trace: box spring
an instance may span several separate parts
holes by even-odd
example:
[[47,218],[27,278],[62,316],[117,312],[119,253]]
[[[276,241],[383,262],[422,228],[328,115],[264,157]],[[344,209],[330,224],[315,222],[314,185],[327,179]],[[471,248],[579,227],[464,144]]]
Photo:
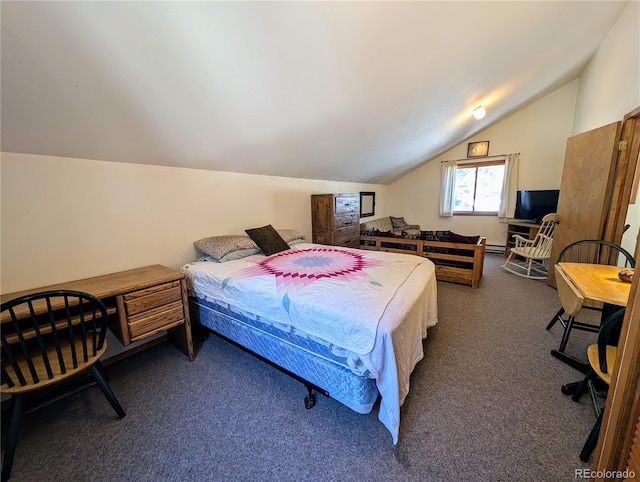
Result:
[[369,413],[379,395],[374,378],[369,377],[367,373],[359,374],[347,366],[342,358],[331,353],[329,347],[312,339],[281,330],[272,324],[264,322],[254,315],[245,313],[224,303],[190,297],[189,301],[192,324],[199,323],[219,335],[230,340],[287,371],[325,391],[331,397],[359,413]]

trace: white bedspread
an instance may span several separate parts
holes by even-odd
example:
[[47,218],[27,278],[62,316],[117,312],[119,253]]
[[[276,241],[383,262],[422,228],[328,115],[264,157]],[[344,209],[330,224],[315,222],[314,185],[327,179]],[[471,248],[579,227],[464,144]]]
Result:
[[256,255],[224,263],[198,262],[187,264],[181,269],[187,277],[189,289],[200,296],[224,302],[278,323],[290,326],[298,334],[308,334],[333,346],[353,353],[364,364],[375,379],[382,398],[379,418],[392,434],[395,445],[398,439],[401,406],[408,392],[410,375],[417,362],[423,357],[422,342],[428,328],[437,322],[435,269],[432,261],[418,256],[343,248],[303,243],[272,256]]

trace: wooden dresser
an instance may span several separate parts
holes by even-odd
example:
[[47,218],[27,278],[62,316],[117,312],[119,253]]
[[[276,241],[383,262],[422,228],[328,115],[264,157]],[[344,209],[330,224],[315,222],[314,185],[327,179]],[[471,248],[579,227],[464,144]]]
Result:
[[121,272],[1,295],[2,302],[28,294],[42,291],[67,289],[87,292],[101,299],[106,306],[109,314],[114,316],[114,323],[110,324],[111,330],[124,346],[150,337],[166,329],[169,339],[192,361],[195,355],[193,347],[184,273],[159,265],[154,265]]
[[358,248],[360,244],[359,237],[359,225],[360,205],[359,194],[317,194],[311,196],[312,218],[312,231],[313,243]]

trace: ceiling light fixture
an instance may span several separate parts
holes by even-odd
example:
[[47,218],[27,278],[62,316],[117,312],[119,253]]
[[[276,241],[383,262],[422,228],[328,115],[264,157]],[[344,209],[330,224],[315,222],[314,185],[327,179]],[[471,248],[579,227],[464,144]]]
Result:
[[480,105],[473,110],[473,115],[475,119],[479,120],[485,117],[486,113],[486,110]]

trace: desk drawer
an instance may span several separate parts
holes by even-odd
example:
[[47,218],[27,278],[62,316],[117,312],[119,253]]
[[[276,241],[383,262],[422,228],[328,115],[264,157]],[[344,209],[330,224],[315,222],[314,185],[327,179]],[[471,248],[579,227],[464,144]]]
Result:
[[180,281],[175,281],[155,286],[124,295],[124,303],[126,310],[127,316],[131,317],[139,313],[159,307],[182,299]]
[[155,308],[130,317],[127,321],[128,328],[131,341],[135,341],[139,338],[144,337],[154,331],[164,330],[179,324],[184,323],[184,316],[182,300],[181,299],[172,303]]

